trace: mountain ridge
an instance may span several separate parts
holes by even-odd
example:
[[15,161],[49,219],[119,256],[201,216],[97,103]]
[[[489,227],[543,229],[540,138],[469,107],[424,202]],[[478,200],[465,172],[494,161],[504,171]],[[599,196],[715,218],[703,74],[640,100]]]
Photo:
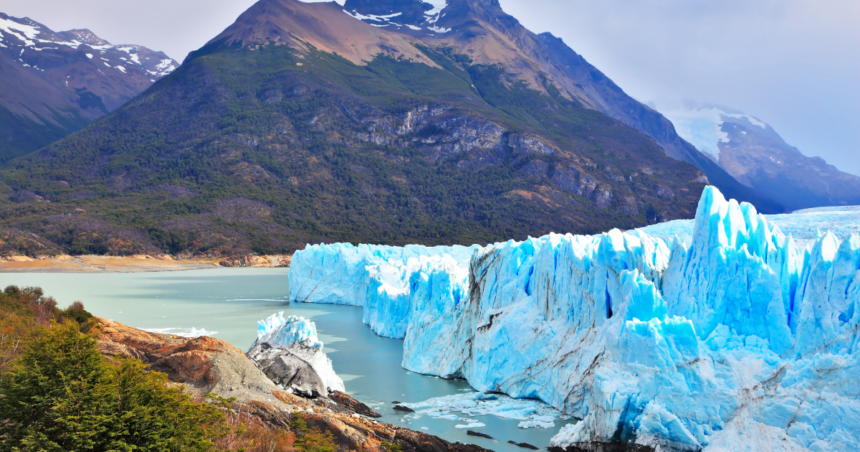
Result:
[[781,203],[791,210],[834,205],[860,205],[860,177],[840,171],[819,157],[807,157],[796,148],[788,144],[771,126],[752,116],[726,108],[703,105],[692,105],[688,108],[666,113],[684,134],[710,159],[719,165],[740,182]]
[[[707,178],[691,164],[670,158],[654,139],[563,92],[546,77],[538,77],[540,91],[499,64],[480,64],[446,43],[423,42],[407,34],[390,35],[325,3],[306,4],[292,0],[263,0],[227,30],[188,57],[179,69],[118,110],[32,156],[17,160],[3,175],[0,227],[33,233],[67,253],[132,254],[168,252],[184,256],[290,252],[312,242],[342,241],[399,244],[488,243],[558,232],[597,233],[616,227],[633,228],[668,219],[691,217]],[[394,49],[368,60],[322,51],[307,43],[322,36],[349,36],[341,21],[393,42],[407,42],[423,56],[408,59]],[[316,14],[317,21],[276,20],[282,10]],[[454,17],[442,10],[435,23],[447,27]]]
[[163,54],[138,45],[114,45],[100,38],[88,29],[76,29],[57,33],[30,18],[16,18],[0,13],[0,70],[4,74],[0,79],[0,114],[6,118],[0,126],[0,162],[30,152],[82,127],[89,122],[117,108],[178,66],[176,62]]
[[504,12],[498,0],[449,0],[434,18],[414,23],[424,25],[432,19],[434,28],[448,30],[441,34],[425,28],[418,30],[399,23],[401,15],[381,20],[382,14],[390,15],[405,5],[428,4],[419,0],[396,0],[384,2],[372,2],[360,0],[346,0],[343,9],[363,16],[366,22],[389,29],[393,32],[415,37],[426,43],[451,46],[459,53],[474,59],[475,64],[502,64],[513,79],[523,81],[531,88],[544,92],[543,79],[547,78],[555,83],[564,96],[578,101],[650,136],[673,158],[693,164],[706,175],[710,182],[733,198],[755,204],[764,212],[775,213],[783,211],[783,206],[755,192],[738,181],[678,135],[672,123],[658,112],[633,99],[611,80],[558,38],[549,33],[536,34],[523,27],[516,18]]

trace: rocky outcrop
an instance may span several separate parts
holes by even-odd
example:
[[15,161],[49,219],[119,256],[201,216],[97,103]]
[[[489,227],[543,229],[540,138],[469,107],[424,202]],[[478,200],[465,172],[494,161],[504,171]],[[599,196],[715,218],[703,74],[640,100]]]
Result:
[[365,405],[342,392],[336,392],[325,398],[307,399],[280,389],[237,348],[218,339],[203,337],[192,339],[146,332],[104,319],[97,319],[100,323],[98,337],[100,350],[107,356],[124,356],[137,358],[148,364],[152,370],[165,372],[172,382],[184,385],[188,391],[199,396],[212,393],[225,398],[235,397],[234,409],[239,409],[255,417],[270,428],[286,428],[293,419],[296,413],[300,413],[309,426],[331,433],[342,450],[365,450],[371,452],[388,452],[383,443],[397,444],[404,451],[439,452],[481,452],[485,450],[477,446],[449,442],[435,436],[367,419],[378,415]]
[[307,398],[327,397],[329,391],[321,377],[307,361],[286,350],[274,348],[265,343],[254,346],[248,353],[248,357],[252,359],[260,370],[264,372],[274,383],[283,389]]

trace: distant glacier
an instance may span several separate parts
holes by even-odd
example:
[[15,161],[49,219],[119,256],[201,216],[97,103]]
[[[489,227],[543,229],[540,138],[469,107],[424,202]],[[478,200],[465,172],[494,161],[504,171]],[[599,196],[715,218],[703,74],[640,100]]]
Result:
[[[857,214],[807,212],[771,221],[752,206],[726,200],[716,188],[704,190],[694,221],[625,232],[617,230],[594,236],[557,235],[487,246],[458,247],[311,245],[293,256],[290,274],[291,301],[363,305],[365,322],[379,335],[404,339],[403,367],[411,371],[448,378],[464,378],[478,391],[502,392],[516,398],[537,398],[582,421],[564,428],[551,443],[560,447],[609,442],[645,445],[670,451],[860,450],[860,238]],[[826,231],[825,217],[835,222],[837,234]]]

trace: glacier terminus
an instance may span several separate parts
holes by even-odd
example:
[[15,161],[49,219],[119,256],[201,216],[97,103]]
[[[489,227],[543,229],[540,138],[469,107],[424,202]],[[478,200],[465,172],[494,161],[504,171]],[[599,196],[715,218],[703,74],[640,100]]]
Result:
[[654,237],[643,230],[613,231],[595,236],[553,235],[485,246],[460,247],[310,245],[294,255],[290,272],[290,300],[364,306],[364,322],[380,335],[404,340],[402,367],[410,371],[447,378],[465,378],[478,392],[500,392],[515,398],[538,399],[578,420],[553,437],[552,446],[598,450],[602,443],[641,445],[664,451],[860,451],[860,234],[837,235],[823,231],[812,240],[798,241],[749,205],[726,199],[715,187],[705,188],[688,239]]

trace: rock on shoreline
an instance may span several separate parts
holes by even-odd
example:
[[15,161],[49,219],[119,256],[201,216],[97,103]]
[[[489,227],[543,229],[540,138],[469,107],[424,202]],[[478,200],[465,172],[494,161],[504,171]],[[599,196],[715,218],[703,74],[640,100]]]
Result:
[[150,369],[166,373],[171,382],[183,385],[190,393],[200,396],[210,393],[226,398],[236,397],[235,405],[272,428],[286,428],[297,412],[301,412],[308,425],[331,433],[342,450],[365,450],[369,452],[388,452],[383,443],[399,444],[403,451],[440,452],[483,452],[487,450],[477,446],[452,442],[424,433],[368,419],[373,410],[342,392],[331,393],[328,398],[309,399],[284,391],[273,382],[239,349],[223,341],[208,337],[189,338],[145,332],[119,323],[100,318],[99,348],[106,356],[128,356],[140,359],[149,365]]

